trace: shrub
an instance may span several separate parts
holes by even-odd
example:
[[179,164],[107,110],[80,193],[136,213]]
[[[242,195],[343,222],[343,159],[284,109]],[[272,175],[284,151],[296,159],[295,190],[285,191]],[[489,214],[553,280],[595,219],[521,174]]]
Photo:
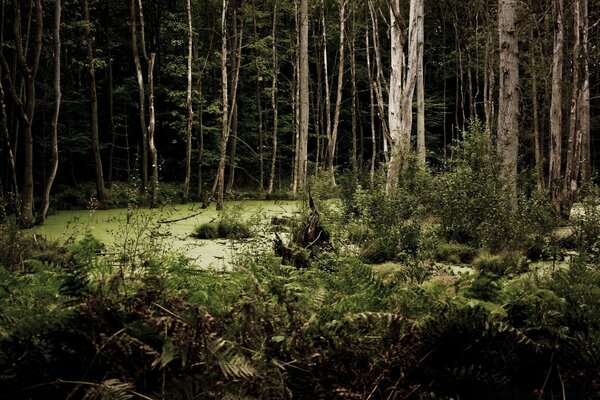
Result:
[[472,120],[467,131],[463,132],[463,139],[452,146],[454,155],[449,165],[449,170],[438,178],[439,189],[436,198],[436,214],[440,220],[442,232],[446,239],[495,251],[503,249],[525,249],[542,234],[546,234],[554,221],[551,217],[550,208],[545,200],[540,196],[527,196],[523,193],[519,193],[516,204],[511,196],[511,182],[504,178],[502,172],[502,161],[495,149],[490,134],[478,120]]

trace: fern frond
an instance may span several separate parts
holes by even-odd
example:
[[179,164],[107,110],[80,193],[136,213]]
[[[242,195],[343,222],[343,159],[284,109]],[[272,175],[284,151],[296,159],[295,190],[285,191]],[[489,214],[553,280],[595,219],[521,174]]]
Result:
[[133,389],[133,385],[129,383],[124,383],[117,379],[110,379],[98,384],[92,384],[90,388],[86,392],[82,400],[128,400],[133,398],[133,395],[129,393]]
[[229,379],[242,379],[247,380],[253,378],[257,375],[256,370],[247,357],[241,354],[236,351],[235,344],[222,338],[217,338],[209,343],[208,350],[215,359],[219,368],[225,377]]

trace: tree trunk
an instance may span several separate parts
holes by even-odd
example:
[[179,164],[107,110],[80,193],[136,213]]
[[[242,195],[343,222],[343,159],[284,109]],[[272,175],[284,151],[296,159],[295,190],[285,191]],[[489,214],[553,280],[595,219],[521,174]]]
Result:
[[582,60],[581,60],[583,72],[580,107],[580,126],[582,138],[581,167],[581,180],[583,184],[589,184],[591,180],[591,148],[590,125],[590,81],[589,58],[589,7],[588,0],[581,0],[582,37]]
[[[227,181],[226,190],[228,191],[232,190],[234,184],[237,152],[238,118],[237,95],[237,78],[232,83],[232,92],[230,96],[231,102],[229,123],[230,123],[229,133],[231,145],[230,149],[228,183]],[[243,29],[243,25],[238,32],[238,6],[236,3],[233,9],[232,24],[232,48],[231,52],[232,56],[232,66],[235,72],[235,76],[239,76],[239,72],[241,65],[241,56]]]
[[135,65],[137,82],[138,83],[139,105],[139,117],[142,136],[141,140],[142,156],[141,164],[142,182],[142,187],[145,191],[148,185],[148,149],[147,145],[148,141],[148,131],[146,122],[145,109],[146,108],[145,101],[145,88],[142,70],[139,53],[137,20],[135,8],[135,0],[130,0],[130,13],[131,35],[131,39],[133,59]]
[[305,188],[306,182],[308,143],[309,113],[309,80],[308,45],[308,0],[300,0],[299,15],[299,37],[298,88],[299,94],[298,115],[299,117],[297,126],[298,134],[296,172],[296,176],[295,180],[296,184],[293,188],[293,194]]
[[156,208],[158,205],[158,157],[154,139],[155,135],[155,110],[154,87],[154,70],[156,54],[157,53],[151,52],[148,64],[148,75],[149,115],[148,138],[148,147],[151,159],[152,166],[151,193],[151,208]]
[[497,147],[503,163],[503,174],[509,181],[512,200],[516,207],[517,197],[517,170],[518,148],[518,130],[519,97],[517,90],[519,78],[518,40],[516,28],[516,0],[499,0],[498,21],[500,57],[499,71],[500,81],[500,88],[498,118],[498,136]]
[[338,71],[338,76],[336,97],[336,101],[334,111],[334,117],[330,140],[328,144],[328,169],[331,176],[333,186],[336,186],[334,170],[334,164],[336,152],[339,123],[342,98],[342,93],[344,80],[345,58],[344,60],[345,40],[345,25],[347,0],[339,0],[340,35]]
[[192,139],[193,120],[192,87],[192,68],[193,46],[193,32],[192,15],[191,0],[187,0],[186,3],[187,23],[188,33],[188,47],[187,68],[186,72],[187,76],[186,106],[187,110],[186,137],[186,168],[183,192],[183,203],[187,203],[189,201],[189,197],[191,178]]
[[376,164],[377,154],[376,129],[375,124],[375,84],[372,73],[370,51],[368,24],[365,32],[366,54],[367,68],[369,85],[370,113],[371,146],[372,151],[370,167],[370,182],[372,186],[374,184]]
[[[418,39],[418,53],[417,92],[417,150],[418,158],[421,163],[425,163],[426,159],[425,128],[425,107],[424,84],[424,25],[422,22],[419,26]],[[420,9],[419,13],[424,16],[424,9]],[[424,7],[423,1],[419,3],[420,7]]]
[[271,105],[273,118],[272,149],[271,163],[267,193],[268,197],[272,194],[274,185],[276,165],[278,141],[278,103],[277,98],[279,66],[277,48],[277,20],[278,5],[275,1],[273,13],[272,38],[272,76],[271,99]]
[[538,80],[536,56],[536,51],[534,42],[533,27],[533,23],[530,28],[530,40],[532,48],[530,56],[531,58],[531,90],[532,102],[533,124],[534,156],[535,164],[536,186],[538,192],[542,193],[544,189],[544,171],[542,155],[541,135],[539,125],[539,115],[538,90]]
[[[15,65],[13,69],[15,76],[11,75],[11,69],[5,59],[1,48],[0,51],[0,58],[2,62],[4,78],[8,84],[8,88],[15,107],[19,123],[22,124],[24,153],[23,158],[23,183],[21,195],[19,200],[20,208],[20,219],[19,224],[24,228],[32,228],[35,222],[33,211],[34,205],[33,190],[33,146],[32,127],[36,104],[36,87],[35,82],[38,70],[42,47],[43,25],[43,12],[41,0],[34,0],[32,10],[35,14],[35,21],[36,27],[33,38],[34,46],[31,67],[27,63],[27,44],[23,47],[21,27],[21,5],[19,0],[13,0],[13,29],[16,58]],[[21,97],[14,84],[17,74],[17,65],[24,82],[25,98],[25,103],[22,102]],[[15,150],[17,146],[15,142]]]
[[83,0],[83,10],[85,25],[85,36],[87,48],[87,58],[89,78],[90,92],[91,124],[91,137],[92,149],[95,165],[96,190],[98,201],[102,202],[106,199],[102,163],[100,151],[99,136],[98,113],[98,103],[96,89],[96,83],[94,59],[91,32],[91,25],[89,11],[88,0]]
[[222,42],[221,47],[221,81],[222,103],[222,126],[219,161],[217,172],[211,193],[211,195],[217,193],[217,201],[216,206],[217,210],[223,210],[225,168],[227,144],[229,137],[229,99],[228,78],[227,55],[228,51],[227,47],[227,21],[226,23],[228,0],[222,0],[221,38]]
[[44,187],[40,209],[38,216],[38,221],[42,224],[45,220],[48,212],[50,200],[50,193],[58,168],[58,123],[61,101],[61,40],[60,35],[61,13],[61,0],[55,0],[54,53],[55,66],[54,71],[54,85],[55,101],[53,115],[51,123],[51,163]]
[[569,128],[567,140],[567,149],[561,206],[563,213],[568,214],[574,199],[578,186],[578,180],[577,171],[580,158],[581,138],[579,126],[580,92],[580,73],[581,39],[580,0],[573,0],[573,42],[571,92],[569,123]]
[[392,153],[388,165],[386,192],[390,192],[398,184],[400,176],[406,165],[406,158],[410,149],[410,139],[412,124],[412,101],[417,79],[419,46],[418,36],[420,27],[423,23],[422,6],[423,0],[411,0],[408,31],[408,53],[406,70],[403,65],[404,53],[402,47],[402,33],[399,1],[395,0],[390,3],[390,17],[392,22],[391,33],[391,67],[388,116],[391,138]]
[[561,213],[561,182],[562,160],[562,89],[564,56],[563,52],[564,44],[563,5],[563,0],[553,0],[554,39],[552,71],[552,93],[550,113],[550,145],[549,168],[549,186],[552,206],[555,212]]

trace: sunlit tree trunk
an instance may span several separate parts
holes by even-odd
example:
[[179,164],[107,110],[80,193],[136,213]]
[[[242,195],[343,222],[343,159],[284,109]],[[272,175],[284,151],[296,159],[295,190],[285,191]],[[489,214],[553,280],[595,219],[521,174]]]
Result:
[[498,19],[499,42],[500,54],[499,72],[500,79],[499,86],[500,90],[498,116],[498,134],[497,147],[503,162],[504,176],[509,180],[512,199],[516,207],[517,185],[518,133],[519,96],[517,90],[519,78],[518,40],[516,28],[516,0],[499,0]]
[[581,172],[581,179],[583,184],[588,184],[591,180],[591,148],[590,125],[590,80],[589,57],[589,7],[588,0],[581,0],[582,37],[582,61],[583,74],[581,95],[580,108],[580,125],[582,137]]
[[54,31],[54,59],[55,63],[54,68],[54,90],[55,98],[54,109],[51,124],[51,163],[43,190],[42,201],[38,215],[38,219],[42,224],[45,220],[48,212],[50,200],[50,192],[57,173],[59,160],[58,143],[58,123],[60,111],[61,99],[61,41],[60,34],[61,14],[62,10],[61,5],[61,0],[55,0]]

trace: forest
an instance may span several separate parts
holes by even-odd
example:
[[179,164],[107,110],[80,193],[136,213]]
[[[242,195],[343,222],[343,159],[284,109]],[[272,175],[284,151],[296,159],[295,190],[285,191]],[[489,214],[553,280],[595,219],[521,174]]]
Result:
[[600,399],[600,159],[600,2],[583,0],[0,0],[0,398],[15,399],[565,399]]

